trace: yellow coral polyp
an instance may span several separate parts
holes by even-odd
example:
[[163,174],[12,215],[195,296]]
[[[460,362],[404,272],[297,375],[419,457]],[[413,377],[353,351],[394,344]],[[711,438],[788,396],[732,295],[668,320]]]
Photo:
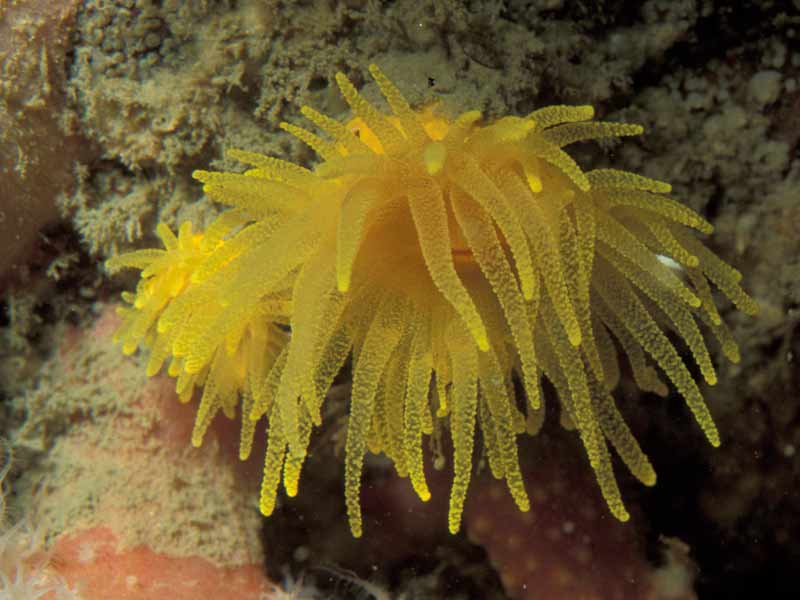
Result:
[[[214,293],[210,287],[193,283],[194,276],[204,265],[221,254],[227,235],[249,221],[245,213],[229,211],[212,223],[205,234],[193,234],[191,222],[182,223],[177,238],[166,225],[160,224],[157,231],[165,250],[143,250],[116,256],[106,262],[111,272],[124,268],[142,269],[142,276],[135,295],[123,295],[133,305],[117,309],[123,321],[114,338],[128,355],[141,345],[150,350],[146,373],[151,376],[159,372],[166,360],[170,359],[168,374],[177,378],[176,391],[182,402],[190,401],[195,387],[203,390],[191,442],[198,447],[214,416],[220,411],[233,418],[240,403],[248,412],[254,407],[270,401],[263,386],[267,375],[285,347],[288,335],[273,323],[288,320],[288,300],[275,296],[253,304],[250,313],[238,322],[228,322],[221,327],[223,343],[213,344],[210,351],[205,353],[203,341],[215,323],[211,316],[225,304],[223,295]],[[244,459],[250,453],[256,423],[243,418],[240,454]],[[175,302],[179,307],[179,319],[170,322],[170,315],[175,312]],[[204,298],[205,304],[185,302],[193,298]]]
[[[143,277],[119,337],[128,351],[142,340],[157,360],[169,356],[184,400],[194,387],[204,386],[194,440],[196,444],[219,408],[232,417],[239,400],[243,424],[242,456],[248,455],[254,422],[265,416],[270,423],[260,504],[263,514],[271,514],[280,482],[294,496],[313,426],[320,424],[325,392],[349,355],[354,361],[345,461],[345,496],[352,533],[361,536],[360,483],[365,451],[384,452],[424,501],[430,497],[423,462],[425,437],[451,433],[453,476],[448,529],[458,531],[471,473],[476,429],[482,433],[491,472],[506,483],[520,511],[531,508],[517,459],[517,435],[536,433],[545,417],[541,381],[545,377],[556,390],[563,421],[577,430],[610,510],[621,521],[628,518],[612,468],[610,446],[639,480],[653,486],[656,473],[617,409],[612,394],[620,380],[620,356],[624,356],[640,389],[666,395],[665,375],[683,397],[709,441],[719,446],[719,435],[698,386],[666,332],[676,332],[709,385],[717,380],[703,332],[711,332],[729,359],[738,361],[738,349],[714,304],[710,282],[744,312],[754,315],[758,307],[739,285],[741,275],[702,245],[691,230],[710,234],[711,224],[668,196],[670,185],[613,168],[585,172],[563,148],[576,141],[642,134],[640,125],[594,122],[591,106],[547,106],[528,115],[485,122],[476,110],[450,120],[433,107],[415,111],[386,76],[374,65],[369,68],[390,109],[388,113],[370,104],[341,73],[335,78],[354,115],[343,123],[303,106],[302,112],[324,135],[287,123],[281,127],[310,146],[322,159],[313,171],[253,152],[231,151],[231,155],[252,167],[246,174],[195,172],[210,197],[231,207],[209,241],[183,232],[162,251],[140,251],[111,260],[110,265],[144,268]],[[522,382],[527,402],[516,403],[514,377]],[[274,324],[290,324],[291,336]]]

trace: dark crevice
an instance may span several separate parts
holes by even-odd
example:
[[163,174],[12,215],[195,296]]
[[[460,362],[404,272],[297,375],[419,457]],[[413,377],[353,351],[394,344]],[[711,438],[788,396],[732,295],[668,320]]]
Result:
[[[727,2],[717,2],[709,14],[698,19],[687,36],[667,50],[657,61],[650,61],[634,75],[632,88],[638,90],[659,84],[665,74],[688,68],[704,69],[710,61],[731,59],[744,62],[756,62],[759,56],[754,48],[746,48],[774,34],[775,21],[783,12],[781,3],[762,3],[750,1],[734,4]],[[740,53],[734,58],[729,55],[735,49],[741,49]]]

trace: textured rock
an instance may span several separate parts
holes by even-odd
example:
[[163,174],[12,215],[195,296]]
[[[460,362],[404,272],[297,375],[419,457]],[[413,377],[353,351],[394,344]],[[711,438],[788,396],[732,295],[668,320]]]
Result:
[[200,559],[224,569],[262,565],[263,552],[259,535],[261,520],[254,502],[259,479],[258,470],[246,472],[250,465],[238,463],[236,428],[228,428],[224,422],[213,428],[202,449],[193,449],[189,440],[196,407],[179,403],[173,391],[174,382],[162,376],[148,381],[136,358],[124,358],[109,337],[119,321],[110,307],[89,330],[67,330],[59,354],[44,367],[38,388],[16,402],[30,416],[15,437],[18,452],[36,456],[18,484],[21,511],[33,513],[48,542],[89,529],[107,528],[119,542],[122,550],[143,547],[160,557]]
[[32,249],[41,230],[60,219],[55,197],[71,188],[75,161],[88,156],[87,144],[72,129],[64,111],[66,103],[66,75],[70,38],[79,4],[78,0],[23,0],[0,4],[0,236],[4,250],[0,256],[0,278],[20,273],[24,268],[27,253]]

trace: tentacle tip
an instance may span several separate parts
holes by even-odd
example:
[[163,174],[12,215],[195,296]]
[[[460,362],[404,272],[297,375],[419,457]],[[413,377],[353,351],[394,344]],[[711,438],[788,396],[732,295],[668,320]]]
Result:
[[535,287],[532,281],[526,279],[522,283],[522,288],[523,296],[526,301],[530,301],[533,299]]
[[198,373],[204,365],[199,362],[201,361],[187,361],[184,366],[184,370],[187,374],[192,375]]
[[489,350],[490,346],[488,338],[485,332],[482,332],[477,335],[475,340],[480,351],[485,352]]
[[289,451],[292,458],[296,460],[301,461],[305,460],[307,453],[306,449],[301,444],[298,448],[296,444],[289,443]]
[[434,176],[440,173],[444,167],[447,157],[447,153],[446,146],[441,142],[431,142],[423,149],[423,163],[429,176]]

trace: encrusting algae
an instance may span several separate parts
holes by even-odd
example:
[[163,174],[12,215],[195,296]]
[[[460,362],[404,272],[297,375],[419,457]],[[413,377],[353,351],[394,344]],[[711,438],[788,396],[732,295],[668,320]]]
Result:
[[[740,288],[741,275],[701,244],[691,230],[707,234],[713,229],[701,216],[669,197],[670,185],[613,168],[584,172],[562,148],[577,141],[642,134],[639,125],[594,122],[590,106],[549,106],[522,117],[505,117],[486,125],[476,110],[450,120],[432,109],[414,110],[378,67],[369,69],[392,110],[388,115],[367,102],[341,73],[336,80],[355,117],[345,124],[303,106],[302,112],[326,137],[287,123],[281,126],[315,150],[322,159],[313,171],[275,158],[237,150],[228,155],[252,167],[244,174],[196,171],[208,196],[230,207],[201,235],[184,223],[177,238],[162,224],[158,231],[166,249],[137,251],[109,259],[108,268],[139,267],[143,275],[135,294],[129,294],[118,339],[129,354],[142,345],[150,350],[149,374],[155,374],[167,358],[182,401],[189,400],[195,387],[204,387],[192,440],[198,446],[215,413],[242,414],[241,457],[250,455],[255,421],[267,417],[268,439],[260,506],[266,516],[272,512],[280,479],[290,497],[295,495],[312,428],[321,422],[321,406],[332,380],[352,352],[354,366],[345,460],[345,495],[352,533],[361,536],[360,481],[365,451],[384,452],[424,501],[430,497],[423,465],[423,438],[450,430],[454,475],[450,499],[449,530],[457,532],[470,478],[476,425],[481,431],[493,476],[504,479],[520,511],[530,508],[518,461],[516,435],[537,433],[544,417],[542,376],[557,390],[562,422],[579,433],[606,502],[617,519],[628,519],[612,469],[609,443],[640,482],[653,486],[657,475],[620,414],[611,394],[620,380],[619,356],[625,354],[639,388],[666,396],[663,372],[683,397],[712,446],[719,446],[719,435],[698,386],[665,331],[674,331],[685,343],[707,384],[715,384],[716,374],[699,325],[714,335],[728,359],[738,361],[738,349],[715,306],[710,282],[746,314],[756,314],[757,304]],[[513,378],[520,379],[527,401],[516,402]]]

